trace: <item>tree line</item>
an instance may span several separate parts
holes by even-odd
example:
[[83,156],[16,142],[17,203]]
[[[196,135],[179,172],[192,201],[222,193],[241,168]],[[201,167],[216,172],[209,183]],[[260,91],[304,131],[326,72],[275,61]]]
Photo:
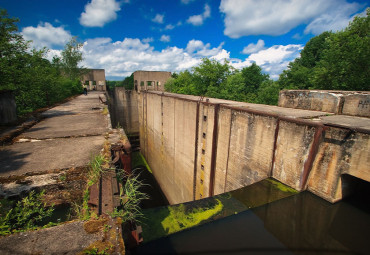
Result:
[[68,97],[82,92],[82,88],[80,80],[80,75],[85,71],[77,66],[82,59],[82,54],[79,49],[83,46],[73,37],[65,46],[60,57],[54,57],[52,61],[47,60],[46,56],[48,49],[44,48],[40,50],[31,49],[29,41],[25,41],[21,34],[18,33],[18,28],[16,24],[19,20],[9,16],[6,10],[0,8],[0,90],[12,90],[15,96],[17,107],[17,113],[20,115],[28,113],[40,108],[46,107],[62,100]]
[[165,85],[166,91],[183,94],[198,95],[231,100],[265,104],[277,105],[279,92],[283,89],[311,89],[334,90],[348,90],[359,91],[370,90],[370,16],[370,8],[368,8],[365,17],[356,16],[344,30],[336,32],[325,32],[309,40],[297,59],[289,63],[288,68],[282,72],[277,81],[273,81],[268,75],[263,73],[261,68],[254,63],[250,66],[239,70],[232,67],[229,62],[220,63],[212,59],[202,59],[201,65],[194,67],[191,71],[187,70],[179,73],[174,73],[172,77]]

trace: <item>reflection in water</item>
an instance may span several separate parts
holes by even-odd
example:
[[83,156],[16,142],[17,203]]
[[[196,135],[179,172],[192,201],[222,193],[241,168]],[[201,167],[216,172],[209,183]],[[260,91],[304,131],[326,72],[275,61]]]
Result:
[[144,218],[142,222],[144,242],[148,242],[192,227],[242,212],[249,209],[269,203],[276,200],[291,196],[298,192],[281,183],[271,179],[266,179],[249,186],[212,197],[186,203],[175,205],[151,208],[143,210]]
[[158,254],[162,253],[181,254],[304,254],[370,254],[370,216],[368,211],[359,208],[346,201],[331,204],[306,191],[298,194],[224,218],[141,245],[136,251],[137,254]]

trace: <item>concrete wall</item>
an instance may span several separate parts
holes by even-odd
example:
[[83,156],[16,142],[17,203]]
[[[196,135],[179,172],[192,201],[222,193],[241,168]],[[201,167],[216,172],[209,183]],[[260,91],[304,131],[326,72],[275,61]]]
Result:
[[279,101],[278,105],[282,107],[311,110],[328,112],[331,113],[355,116],[370,117],[370,92],[368,91],[357,92],[349,91],[324,91],[320,90],[316,91],[310,90],[282,90],[279,95]]
[[13,122],[17,120],[16,107],[15,99],[14,95],[12,91],[0,91],[0,124],[7,124]]
[[89,90],[95,90],[102,91],[106,91],[106,85],[105,70],[103,69],[88,69],[88,72],[82,76],[81,81],[84,86]]
[[[298,190],[308,190],[331,202],[338,201],[350,191],[350,184],[342,181],[342,175],[350,175],[368,182],[370,181],[370,168],[367,164],[370,160],[370,119],[344,116],[353,119],[352,126],[346,127],[340,124],[342,120],[335,119],[338,115],[328,116],[327,112],[321,112],[244,103],[215,99],[202,99],[198,97],[151,91],[142,91],[138,96],[139,103],[140,141],[141,149],[165,195],[171,204],[181,203],[214,195],[237,189],[259,181],[268,177],[272,177]],[[355,126],[361,124],[361,129]]]
[[108,90],[106,94],[109,108],[111,115],[112,126],[115,128],[120,125],[125,131],[129,135],[134,135],[139,134],[139,128],[138,103],[137,94],[130,90],[126,90],[122,87],[115,87],[114,89]]
[[140,91],[145,90],[164,91],[164,85],[166,82],[171,76],[171,72],[155,71],[135,71],[134,74],[134,90],[138,91],[140,94]]

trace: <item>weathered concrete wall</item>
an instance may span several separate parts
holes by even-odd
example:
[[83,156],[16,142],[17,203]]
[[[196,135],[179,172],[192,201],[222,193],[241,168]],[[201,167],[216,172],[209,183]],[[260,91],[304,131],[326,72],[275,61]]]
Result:
[[139,127],[138,104],[137,94],[130,90],[126,90],[122,87],[115,87],[115,88],[107,91],[106,94],[109,108],[111,115],[112,125],[115,129],[118,125],[122,127],[128,135],[134,135],[139,134]]
[[305,90],[282,90],[279,95],[279,101],[278,105],[282,107],[311,110],[327,112],[346,115],[366,117],[370,117],[370,92],[366,91],[359,92],[345,91],[325,91],[317,90],[319,91]]
[[95,90],[102,91],[106,91],[106,86],[105,69],[88,69],[88,72],[82,76],[81,81],[84,86],[89,90]]
[[0,124],[7,124],[13,122],[17,120],[16,107],[15,99],[14,95],[12,91],[0,91]]
[[157,71],[135,71],[134,74],[134,90],[139,92],[143,90],[147,90],[164,91],[164,85],[166,82],[171,76],[171,72]]
[[[348,184],[341,181],[343,173],[369,182],[370,169],[368,165],[370,149],[369,135],[370,131],[370,119],[337,115],[329,116],[327,112],[310,111],[244,103],[215,99],[204,99],[197,97],[150,91],[142,91],[138,96],[139,103],[140,137],[141,149],[165,195],[171,204],[186,202],[237,189],[259,181],[268,177],[272,177],[298,190],[308,190],[332,202],[338,201],[349,191]],[[338,134],[331,130],[339,130]]]
[[342,199],[342,197],[351,192],[351,188],[347,183],[343,182],[342,175],[347,174],[369,182],[370,182],[369,166],[370,158],[370,138],[369,134],[354,132],[350,130],[332,127],[328,127],[322,136],[317,155],[312,168],[308,185],[308,190],[323,198],[332,202],[335,202]]
[[346,115],[359,116],[366,117],[370,117],[370,93],[366,94],[362,94],[350,95],[344,96],[344,102],[342,112],[342,114]]

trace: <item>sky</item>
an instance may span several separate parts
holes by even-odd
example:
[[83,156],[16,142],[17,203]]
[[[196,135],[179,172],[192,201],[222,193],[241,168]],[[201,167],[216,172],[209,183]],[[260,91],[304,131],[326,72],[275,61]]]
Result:
[[313,37],[325,31],[338,31],[344,29],[356,14],[365,16],[366,9],[370,4],[368,0],[214,0],[8,0],[0,0],[0,8],[6,9],[11,17],[19,17],[18,28],[26,40],[32,40],[32,46],[38,49],[45,47],[49,48],[48,58],[59,55],[65,44],[75,35],[83,45],[82,50],[84,59],[80,65],[87,68],[98,68],[105,69],[107,80],[120,80],[137,70],[178,72],[188,70],[200,64],[202,58],[206,57],[220,61],[228,60],[233,67],[240,69],[249,66],[254,62],[273,79],[278,79],[280,73],[287,68],[288,63],[298,57],[305,44]]

